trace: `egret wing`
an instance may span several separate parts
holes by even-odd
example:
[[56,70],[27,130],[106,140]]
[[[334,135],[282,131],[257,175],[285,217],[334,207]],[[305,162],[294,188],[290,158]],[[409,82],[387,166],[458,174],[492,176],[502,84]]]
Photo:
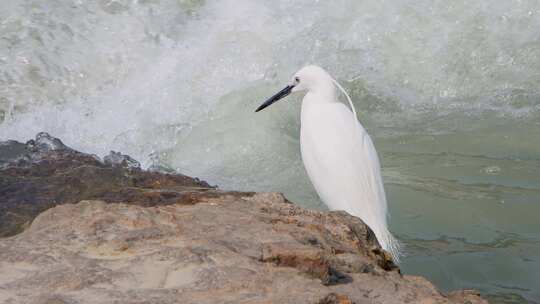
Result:
[[309,115],[303,115],[301,135],[301,151],[306,170],[317,192],[323,201],[333,210],[343,210],[362,219],[374,232],[382,246],[387,250],[394,251],[392,247],[395,242],[387,229],[386,221],[387,205],[381,176],[379,160],[371,138],[349,109],[343,103],[328,103],[309,108]]

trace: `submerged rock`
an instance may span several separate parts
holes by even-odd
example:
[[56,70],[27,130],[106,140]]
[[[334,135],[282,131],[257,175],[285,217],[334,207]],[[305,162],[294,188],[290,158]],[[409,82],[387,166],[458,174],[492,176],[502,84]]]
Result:
[[281,194],[220,191],[199,180],[185,176],[142,171],[138,166],[123,165],[125,158],[121,161],[102,162],[94,156],[78,152],[49,139],[53,144],[35,150],[36,141],[31,145],[12,142],[0,144],[0,153],[7,150],[0,173],[0,230],[3,235],[12,235],[28,227],[24,232],[0,240],[0,303],[305,303],[487,303],[473,291],[464,291],[443,295],[429,282],[421,277],[402,275],[389,256],[379,246],[368,227],[359,219],[344,212],[323,212],[306,210],[287,201]]

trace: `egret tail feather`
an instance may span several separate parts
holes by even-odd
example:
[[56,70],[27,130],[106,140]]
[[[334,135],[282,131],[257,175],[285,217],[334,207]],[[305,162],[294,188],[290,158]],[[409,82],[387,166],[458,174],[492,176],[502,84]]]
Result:
[[381,246],[385,251],[389,252],[392,257],[394,261],[394,263],[399,264],[400,260],[401,252],[401,245],[399,241],[386,229],[385,228],[382,232],[381,230],[380,236],[378,236],[378,240]]

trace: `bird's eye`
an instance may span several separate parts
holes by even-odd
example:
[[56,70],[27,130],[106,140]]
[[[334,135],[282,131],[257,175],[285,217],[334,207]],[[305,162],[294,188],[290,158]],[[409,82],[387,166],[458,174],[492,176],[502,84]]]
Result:
[[299,77],[295,77],[294,79],[296,83],[299,83],[300,82],[300,78]]

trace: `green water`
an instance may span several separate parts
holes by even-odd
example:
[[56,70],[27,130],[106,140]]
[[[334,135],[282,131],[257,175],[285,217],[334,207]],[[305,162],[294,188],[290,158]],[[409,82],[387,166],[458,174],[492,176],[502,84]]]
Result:
[[427,135],[428,131],[417,130],[413,135],[390,136],[376,139],[376,143],[382,156],[386,186],[391,212],[391,228],[405,244],[405,255],[401,267],[405,273],[424,275],[444,290],[475,288],[491,295],[493,303],[523,303],[525,299],[540,300],[540,141],[540,124],[537,118],[530,117],[521,119],[500,117],[489,113],[469,119],[446,120],[444,124],[453,125],[455,130],[441,134]]
[[406,255],[401,266],[405,273],[425,275],[444,290],[464,288],[475,288],[491,294],[503,294],[513,300],[508,294],[521,294],[530,299],[539,299],[540,292],[540,159],[535,159],[534,155],[540,155],[538,142],[531,138],[531,132],[540,132],[539,126],[515,127],[503,124],[488,127],[472,132],[433,136],[405,136],[379,140],[379,148],[382,152],[387,182],[387,190],[392,212],[391,225],[393,230],[406,245]]

